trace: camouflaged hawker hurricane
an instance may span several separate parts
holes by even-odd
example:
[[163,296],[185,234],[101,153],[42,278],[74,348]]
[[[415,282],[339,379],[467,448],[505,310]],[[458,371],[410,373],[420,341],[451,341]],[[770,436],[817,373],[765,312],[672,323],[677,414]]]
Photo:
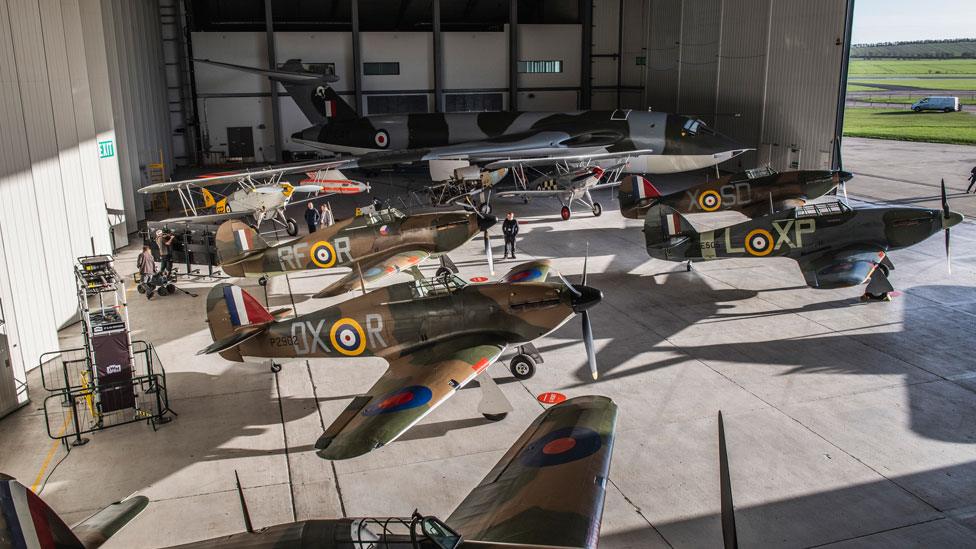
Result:
[[[561,282],[545,282],[552,268],[547,259],[518,265],[497,282],[471,285],[454,275],[390,285],[315,312],[287,319],[287,309],[268,312],[257,300],[236,285],[220,284],[211,289],[207,301],[207,318],[214,343],[197,353],[218,353],[227,360],[244,362],[244,356],[276,359],[381,357],[389,363],[388,369],[366,394],[356,397],[317,441],[318,454],[325,459],[345,459],[361,455],[391,442],[477,376],[484,395],[479,411],[489,419],[502,419],[512,408],[486,371],[510,345],[519,347],[519,354],[510,362],[511,373],[521,380],[534,375],[536,350],[527,351],[528,343],[559,328],[577,313],[582,315],[584,340],[592,376],[597,377],[592,334],[587,310],[602,300],[601,290],[587,286],[585,262],[581,284],[572,285],[556,273]],[[281,368],[272,362],[273,372]]]
[[359,157],[337,167],[371,168],[411,162],[431,162],[431,172],[444,171],[434,167],[439,162],[451,163],[453,169],[459,161],[477,164],[521,158],[548,157],[553,163],[592,155],[630,157],[626,171],[633,173],[674,173],[710,167],[734,158],[748,149],[710,128],[702,120],[660,112],[644,112],[621,109],[611,111],[541,112],[475,112],[392,114],[360,116],[329,85],[337,77],[304,71],[300,60],[288,60],[279,72],[198,59],[194,61],[223,68],[261,74],[281,84],[313,125],[290,136],[293,142],[337,153],[348,153]]
[[[246,532],[177,546],[182,549],[235,549],[244,547],[258,549],[449,549],[468,548],[495,549],[597,549],[608,477],[614,443],[617,408],[613,401],[603,396],[579,396],[547,409],[531,424],[494,467],[445,520],[416,513],[407,518],[348,518],[307,520],[257,529],[253,527],[239,480],[237,485]],[[0,477],[8,480],[0,483],[0,541],[9,540],[12,548],[55,547],[91,549],[107,539],[146,506],[146,497],[137,496],[141,506],[127,513],[125,521],[108,521],[100,530],[97,544],[77,530],[73,533],[41,499],[9,477]],[[101,516],[100,512],[83,524]]]
[[254,229],[239,221],[228,221],[220,226],[215,237],[218,256],[223,271],[230,276],[260,277],[260,284],[265,285],[268,276],[297,271],[349,267],[352,271],[314,296],[331,297],[400,272],[408,271],[421,278],[418,265],[431,256],[440,256],[442,266],[438,270],[438,276],[458,271],[446,254],[467,242],[479,232],[484,232],[489,269],[493,269],[490,242],[486,231],[497,222],[494,217],[473,212],[438,212],[407,215],[393,208],[379,210],[370,207],[362,209],[362,215],[343,220],[305,236],[273,246],[268,244]]
[[681,214],[707,213],[733,210],[753,218],[786,209],[801,207],[808,201],[821,197],[842,186],[854,176],[850,173],[840,170],[807,170],[779,172],[761,168],[725,176],[719,179],[669,194],[662,194],[647,178],[637,175],[626,176],[621,182],[618,194],[622,216],[633,219],[644,218],[651,207],[659,204],[667,206]]
[[788,257],[797,261],[808,286],[821,289],[829,289],[861,285],[868,282],[864,298],[885,299],[893,289],[887,277],[894,266],[888,256],[889,251],[908,247],[923,241],[939,231],[944,231],[947,260],[949,256],[949,229],[963,220],[961,214],[949,210],[944,181],[942,182],[942,210],[899,206],[865,207],[854,209],[840,201],[788,209],[727,227],[699,233],[681,214],[666,204],[653,205],[647,212],[643,229],[648,253],[652,257],[675,261],[698,261],[729,257]]

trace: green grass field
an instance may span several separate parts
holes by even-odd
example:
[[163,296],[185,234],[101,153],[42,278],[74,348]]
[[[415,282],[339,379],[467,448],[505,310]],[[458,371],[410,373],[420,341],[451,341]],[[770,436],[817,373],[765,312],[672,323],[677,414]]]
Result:
[[872,108],[847,108],[844,117],[844,135],[848,136],[898,140],[976,145],[976,116],[968,112],[940,113],[914,113],[906,109]]
[[902,76],[935,75],[943,74],[950,75],[967,75],[972,74],[976,79],[976,59],[952,59],[942,60],[934,59],[912,60],[880,60],[850,59],[849,75],[852,79],[857,77],[884,76]]
[[[850,79],[848,87],[848,91],[870,91],[873,89],[884,89],[873,85],[886,85],[899,86],[909,88],[916,88],[922,90],[943,90],[976,91],[976,77],[970,78],[936,79],[937,78],[925,79],[912,78],[900,79]],[[854,86],[862,89],[851,89]]]

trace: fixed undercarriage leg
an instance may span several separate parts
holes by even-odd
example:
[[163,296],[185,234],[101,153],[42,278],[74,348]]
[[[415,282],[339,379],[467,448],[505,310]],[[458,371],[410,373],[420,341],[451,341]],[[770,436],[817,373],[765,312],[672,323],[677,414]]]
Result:
[[477,410],[487,419],[494,421],[498,421],[505,418],[509,412],[514,409],[510,402],[486,370],[483,374],[477,378],[482,391],[482,397]]

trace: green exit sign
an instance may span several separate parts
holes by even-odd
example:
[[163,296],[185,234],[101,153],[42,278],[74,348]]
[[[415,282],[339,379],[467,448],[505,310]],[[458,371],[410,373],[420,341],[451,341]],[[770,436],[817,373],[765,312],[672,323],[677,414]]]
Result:
[[98,142],[99,158],[109,158],[115,156],[115,151],[114,142],[111,140],[107,140]]

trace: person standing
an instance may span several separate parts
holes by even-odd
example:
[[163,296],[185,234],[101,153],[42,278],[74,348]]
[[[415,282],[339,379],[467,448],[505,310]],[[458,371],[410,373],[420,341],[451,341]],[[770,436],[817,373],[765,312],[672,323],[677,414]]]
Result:
[[305,220],[307,224],[308,229],[308,233],[311,234],[315,232],[320,219],[319,213],[312,202],[307,203],[307,209],[305,213]]
[[335,223],[331,208],[328,203],[323,203],[320,208],[320,227],[327,227],[332,225]]
[[143,250],[137,259],[137,265],[140,275],[140,282],[145,286],[147,299],[151,299],[153,295],[153,290],[152,279],[155,275],[156,271],[156,263],[151,250],[150,246],[143,246]]
[[972,189],[976,186],[976,166],[974,166],[971,171],[971,174],[969,178],[970,183],[965,192],[970,193]]
[[156,229],[156,243],[158,248],[160,259],[160,267],[159,272],[165,276],[168,277],[172,268],[172,243],[175,235],[171,233],[165,233],[160,229]]
[[517,220],[516,220],[513,212],[508,212],[502,226],[503,233],[505,242],[504,255],[503,259],[508,258],[509,250],[510,248],[512,260],[516,258],[515,250],[516,246],[516,240],[519,230],[519,225]]

